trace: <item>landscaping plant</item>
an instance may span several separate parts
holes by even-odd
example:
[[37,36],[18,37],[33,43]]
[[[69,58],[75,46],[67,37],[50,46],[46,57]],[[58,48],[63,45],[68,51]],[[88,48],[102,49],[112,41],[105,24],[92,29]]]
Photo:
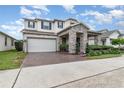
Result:
[[111,46],[107,46],[95,45],[90,45],[88,46],[86,51],[88,56],[98,56],[108,54],[120,54],[120,50],[117,48],[115,48]]
[[68,50],[68,44],[64,43],[62,43],[62,45],[61,43],[59,47],[61,52],[67,52]]
[[15,42],[15,47],[17,51],[22,51],[23,49],[23,41],[21,40],[19,40]]

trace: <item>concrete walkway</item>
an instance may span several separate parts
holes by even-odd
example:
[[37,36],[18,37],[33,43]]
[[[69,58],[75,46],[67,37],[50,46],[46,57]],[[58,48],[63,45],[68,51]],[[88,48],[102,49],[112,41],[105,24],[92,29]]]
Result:
[[21,87],[25,88],[28,87],[32,88],[45,87],[58,87],[70,82],[77,80],[86,78],[97,75],[110,71],[117,70],[115,69],[123,68],[124,66],[124,57],[118,57],[116,58],[112,58],[96,60],[83,61],[68,63],[57,64],[51,65],[42,66],[32,67],[23,68],[18,78],[14,87]]
[[12,87],[14,83],[16,78],[19,71],[19,69],[16,69],[12,70],[8,70],[0,71],[0,88],[11,88]]

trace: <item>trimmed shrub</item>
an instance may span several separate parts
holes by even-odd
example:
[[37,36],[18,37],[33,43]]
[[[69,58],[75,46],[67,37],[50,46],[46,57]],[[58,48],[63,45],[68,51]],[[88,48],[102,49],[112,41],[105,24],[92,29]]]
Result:
[[115,49],[111,50],[111,54],[120,54],[122,52],[117,48],[113,48]]
[[89,50],[103,50],[112,49],[113,47],[112,46],[108,46],[96,45],[90,45],[86,48]]
[[87,47],[87,55],[90,56],[97,56],[107,54],[120,54],[121,53],[119,49],[117,48],[115,48],[111,46],[107,46],[95,45],[91,45]]
[[16,41],[15,43],[15,47],[17,51],[22,51],[23,49],[23,41]]
[[60,51],[67,52],[68,50],[68,44],[64,43],[62,44],[60,44],[59,49],[60,47]]

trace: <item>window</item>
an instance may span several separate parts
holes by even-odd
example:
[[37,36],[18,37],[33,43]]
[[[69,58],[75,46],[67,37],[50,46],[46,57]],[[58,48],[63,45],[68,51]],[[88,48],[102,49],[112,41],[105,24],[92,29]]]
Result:
[[7,36],[5,36],[5,46],[7,46]]
[[11,46],[14,46],[14,41],[15,40],[11,39]]
[[28,28],[35,28],[35,22],[31,21],[28,21]]
[[58,21],[58,28],[63,28],[63,22]]
[[43,21],[41,21],[41,29],[51,30],[51,24],[52,26],[51,22]]

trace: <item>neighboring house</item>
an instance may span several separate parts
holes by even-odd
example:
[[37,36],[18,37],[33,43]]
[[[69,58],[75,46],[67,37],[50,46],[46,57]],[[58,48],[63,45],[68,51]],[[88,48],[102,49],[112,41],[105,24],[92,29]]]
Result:
[[[88,43],[90,44],[94,42],[94,44],[100,44],[101,42],[101,38],[98,36],[102,34],[98,32],[96,32],[90,31],[90,28],[86,25],[85,24],[80,22],[75,19],[70,18],[66,20],[59,20],[57,19],[53,20],[35,19],[34,20],[30,19],[24,19],[24,29],[22,30],[24,43],[24,48],[23,48],[25,52],[54,52],[59,51],[59,48],[60,44],[65,43],[67,43],[69,47],[69,53],[76,53],[76,44],[79,43],[80,47],[80,52],[86,53],[86,46]],[[90,40],[92,41],[89,41]]]
[[102,45],[113,46],[115,45],[112,45],[112,40],[114,39],[121,38],[121,34],[118,30],[114,30],[110,31],[106,29],[102,30],[97,32],[103,33],[101,35],[101,41]]
[[124,34],[121,34],[119,37],[124,39]]
[[15,48],[14,41],[15,43],[15,39],[12,37],[2,32],[0,32],[0,51],[4,51],[14,49]]

